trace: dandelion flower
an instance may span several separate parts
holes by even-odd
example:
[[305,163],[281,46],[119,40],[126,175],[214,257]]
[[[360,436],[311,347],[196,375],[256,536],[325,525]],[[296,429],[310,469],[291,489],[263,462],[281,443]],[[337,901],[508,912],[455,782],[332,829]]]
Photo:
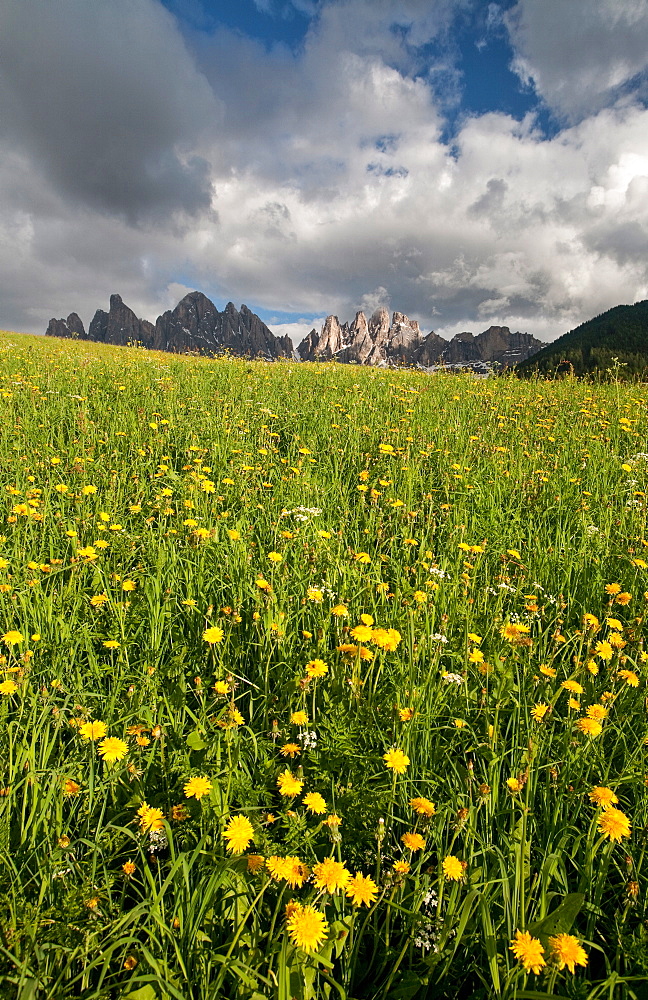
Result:
[[573,680],[569,680],[562,682],[561,687],[570,692],[576,694],[584,694],[584,689],[581,684]]
[[340,889],[345,889],[351,877],[350,873],[343,863],[337,861],[330,857],[315,865],[313,869],[314,883],[315,887],[319,889],[324,889],[328,892],[333,893]]
[[128,861],[122,864],[122,869],[125,875],[129,876],[133,874],[136,870],[136,865],[132,861]]
[[448,880],[457,881],[463,878],[467,865],[455,856],[449,855],[444,858],[442,865],[442,870],[444,875]]
[[321,814],[325,813],[327,808],[325,800],[321,794],[316,792],[314,792],[306,795],[303,800],[304,804],[309,811],[315,814]]
[[340,603],[331,608],[331,614],[337,617],[346,617],[348,614],[348,609],[346,605]]
[[405,861],[399,860],[394,863],[393,868],[394,872],[400,875],[406,875],[410,871],[411,867],[409,863]]
[[368,626],[360,625],[352,629],[350,633],[352,638],[359,642],[363,642],[370,641],[375,630]]
[[600,721],[606,718],[608,713],[608,709],[601,705],[596,704],[586,707],[586,713],[587,717]]
[[72,779],[66,779],[63,783],[63,790],[64,794],[71,796],[75,796],[79,793],[81,789],[81,785]]
[[435,804],[430,800],[424,797],[417,797],[410,800],[410,806],[417,814],[428,817],[434,816],[436,812]]
[[253,873],[255,873],[261,870],[265,867],[265,859],[263,855],[253,854],[247,855],[247,870]]
[[400,749],[394,748],[383,754],[383,759],[387,767],[398,774],[404,774],[408,765],[410,764],[410,758]]
[[155,831],[163,829],[164,825],[164,820],[162,811],[157,808],[149,806],[146,802],[143,802],[141,807],[137,810],[137,814],[140,818],[140,827],[142,832],[151,831]]
[[354,905],[364,905],[368,906],[373,903],[378,893],[378,887],[371,877],[356,873],[349,881],[345,890],[346,895]]
[[388,629],[372,629],[371,641],[380,648],[386,651],[395,651],[401,641],[401,634],[395,629],[392,628]]
[[567,967],[572,974],[575,973],[575,965],[586,966],[588,961],[588,957],[577,938],[566,933],[563,933],[549,938],[549,945],[553,958],[558,964],[559,971]]
[[500,630],[500,634],[505,640],[514,644],[530,632],[530,627],[519,623],[513,623],[509,622],[504,624]]
[[522,932],[518,930],[510,948],[515,956],[522,964],[526,972],[532,972],[538,975],[546,964],[544,957],[544,949],[539,939],[532,937],[529,932]]
[[293,757],[301,753],[301,748],[298,744],[289,742],[284,745],[280,748],[280,752],[284,757],[288,756],[292,758]]
[[18,686],[12,679],[6,679],[0,683],[0,694],[5,696],[9,696],[13,694],[18,690]]
[[208,643],[213,645],[222,642],[224,635],[224,630],[216,626],[207,628],[203,631],[202,638]]
[[620,841],[622,838],[630,836],[631,826],[630,821],[626,815],[621,811],[613,807],[610,807],[603,811],[598,820],[598,826],[603,835],[614,841]]
[[614,791],[606,786],[595,786],[589,793],[589,799],[594,804],[605,810],[616,804],[619,800]]
[[250,821],[244,816],[231,817],[223,833],[223,837],[227,842],[227,849],[230,853],[237,854],[241,854],[248,846],[253,839],[254,833],[254,829]]
[[184,793],[187,798],[193,797],[199,800],[210,792],[213,787],[212,783],[208,778],[197,776],[189,779],[185,784],[183,789]]
[[509,791],[513,794],[515,794],[520,791],[522,787],[521,782],[516,777],[511,777],[505,780]]
[[107,725],[101,721],[85,722],[79,729],[79,733],[82,738],[89,741],[95,741],[101,739],[107,735]]
[[602,641],[597,643],[594,649],[595,655],[606,661],[611,660],[613,655],[613,648],[608,641]]
[[23,635],[17,630],[10,630],[2,636],[2,641],[6,644],[12,646],[16,644],[22,643],[24,639]]
[[411,721],[414,715],[414,710],[410,707],[406,707],[401,709],[398,709],[398,713],[400,721],[405,722]]
[[540,723],[544,721],[545,717],[549,711],[549,705],[541,702],[534,705],[530,712],[531,716],[534,721]]
[[304,781],[296,778],[287,767],[277,778],[277,783],[281,796],[292,797],[300,794],[304,785]]
[[618,676],[625,681],[627,685],[635,688],[639,686],[639,676],[633,671],[624,669],[618,671]]
[[304,711],[299,710],[292,713],[290,717],[290,723],[301,726],[308,724],[308,714]]
[[615,596],[621,592],[621,586],[617,583],[606,584],[604,589],[607,594],[611,596]]
[[407,832],[402,835],[401,840],[406,848],[414,852],[425,848],[425,839],[420,834],[412,832]]
[[322,659],[314,659],[306,664],[305,670],[309,678],[318,678],[324,676],[328,671],[328,666]]
[[325,916],[312,906],[301,906],[293,911],[287,921],[287,928],[290,939],[293,944],[306,952],[317,951],[325,941],[329,930],[329,926]]
[[128,750],[127,743],[119,738],[111,737],[106,737],[98,745],[98,752],[106,763],[110,763],[118,761],[124,758]]
[[301,888],[309,877],[310,873],[309,867],[296,856],[287,856],[283,859],[282,876],[291,888]]
[[585,735],[589,736],[590,738],[594,738],[600,735],[603,727],[596,719],[586,717],[576,721],[576,727]]

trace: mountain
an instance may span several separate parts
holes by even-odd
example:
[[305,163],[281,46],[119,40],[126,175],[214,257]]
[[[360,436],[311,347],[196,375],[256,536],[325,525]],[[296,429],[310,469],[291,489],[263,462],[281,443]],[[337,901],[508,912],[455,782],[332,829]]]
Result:
[[297,348],[298,355],[304,361],[323,361],[335,359],[339,362],[366,365],[413,365],[426,368],[438,365],[485,367],[490,364],[511,367],[541,349],[542,343],[527,333],[511,333],[508,327],[493,326],[477,336],[467,332],[457,334],[450,342],[433,332],[423,336],[417,322],[398,312],[394,312],[390,323],[389,315],[386,309],[380,307],[368,320],[363,312],[358,312],[352,323],[341,324],[336,316],[328,316],[320,332],[313,329]]
[[88,340],[117,345],[138,344],[144,347],[176,353],[196,353],[214,356],[226,351],[237,356],[260,356],[270,359],[281,357],[293,358],[293,345],[289,337],[276,337],[262,321],[243,304],[239,312],[230,301],[222,312],[202,293],[195,291],[186,295],[175,308],[158,317],[155,325],[138,318],[116,293],[110,296],[110,311],[97,310],[86,333],[82,322],[76,313],[71,313],[66,320],[51,319],[45,335]]
[[516,371],[521,374],[545,373],[572,370],[577,375],[589,374],[598,371],[602,373],[615,367],[615,358],[623,367],[623,374],[648,374],[648,299],[632,305],[619,305],[582,324],[546,346],[536,354],[518,364]]

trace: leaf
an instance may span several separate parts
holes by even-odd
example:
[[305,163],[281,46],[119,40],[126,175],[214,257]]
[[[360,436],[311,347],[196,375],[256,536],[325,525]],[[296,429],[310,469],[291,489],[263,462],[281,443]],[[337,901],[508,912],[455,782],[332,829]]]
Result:
[[203,740],[199,730],[195,730],[190,733],[186,740],[186,743],[190,750],[197,752],[206,749],[207,743]]
[[563,933],[569,933],[572,926],[585,901],[585,895],[581,893],[571,893],[566,896],[556,909],[541,920],[530,925],[527,929],[532,936],[539,938],[544,947],[548,947],[548,937]]
[[400,979],[398,983],[390,990],[390,1000],[411,1000],[419,991],[424,984],[422,979],[412,971],[407,971]]
[[134,991],[122,996],[122,1000],[158,1000],[158,995],[151,984],[146,984],[146,985]]

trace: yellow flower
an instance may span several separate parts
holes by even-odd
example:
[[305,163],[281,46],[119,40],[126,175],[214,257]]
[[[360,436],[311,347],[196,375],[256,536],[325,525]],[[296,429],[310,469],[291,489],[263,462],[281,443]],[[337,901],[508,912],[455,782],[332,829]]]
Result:
[[75,781],[71,779],[66,779],[63,784],[63,790],[64,794],[71,796],[75,796],[79,793],[81,789],[81,785]]
[[287,921],[287,929],[290,939],[295,946],[306,952],[313,952],[318,950],[326,939],[330,927],[323,914],[310,905],[304,906],[294,904],[298,907],[293,911]]
[[408,765],[410,764],[410,759],[402,750],[394,748],[383,754],[383,759],[387,767],[398,774],[404,774]]
[[293,757],[301,754],[301,748],[298,744],[294,743],[287,743],[281,747],[280,752],[283,756],[288,756]]
[[407,722],[411,721],[414,715],[414,710],[410,707],[406,707],[398,710],[399,719],[403,722]]
[[102,644],[104,648],[109,649],[115,649],[120,648],[120,643],[116,640],[105,640]]
[[314,883],[315,887],[319,889],[324,889],[328,892],[333,893],[340,889],[345,889],[351,878],[351,874],[343,863],[337,861],[330,857],[315,865],[313,869]]
[[520,791],[522,787],[521,782],[516,778],[513,777],[506,779],[506,784],[509,790],[513,795]]
[[100,607],[109,601],[109,597],[104,592],[99,594],[95,595],[90,598],[90,605],[93,607]]
[[223,837],[227,842],[227,849],[230,853],[237,854],[241,854],[248,846],[253,839],[254,835],[254,829],[250,821],[244,816],[231,817],[223,833]]
[[507,622],[500,630],[500,635],[506,640],[510,642],[515,643],[530,632],[530,627],[519,623],[515,623]]
[[12,646],[16,644],[22,643],[24,639],[23,635],[17,630],[10,630],[2,636],[2,640],[8,645]]
[[605,585],[605,591],[608,595],[615,596],[621,592],[621,586],[617,583],[613,583]]
[[136,865],[132,861],[128,861],[122,864],[122,869],[125,875],[129,876],[133,874],[136,870]]
[[541,702],[534,705],[530,713],[533,720],[539,723],[543,722],[545,717],[550,709],[549,705]]
[[291,723],[297,725],[302,726],[308,724],[308,714],[304,711],[299,710],[292,713],[290,719]]
[[306,806],[308,810],[315,814],[321,814],[325,813],[327,808],[325,800],[320,793],[314,792],[306,795],[303,800],[304,805]]
[[380,648],[389,651],[393,651],[397,648],[401,641],[401,634],[395,629],[384,629],[381,628],[372,630],[371,641]]
[[228,529],[226,532],[230,540],[235,541],[240,540],[242,534],[238,530],[234,529]]
[[275,551],[272,551],[267,554],[268,559],[273,563],[277,564],[283,561],[283,556],[279,553]]
[[328,666],[322,659],[314,659],[306,664],[305,670],[309,678],[318,678],[324,676],[328,671]]
[[0,683],[0,694],[5,696],[9,696],[13,694],[18,690],[18,686],[12,679],[6,679]]
[[602,731],[602,725],[597,720],[588,717],[577,720],[576,726],[583,734],[593,738],[598,736]]
[[613,648],[609,642],[605,641],[602,641],[597,643],[594,649],[594,654],[598,656],[603,660],[608,661],[612,659],[614,652]]
[[410,806],[417,814],[428,817],[434,816],[436,812],[435,804],[430,800],[424,797],[417,797],[410,800]]
[[265,859],[263,855],[251,854],[247,856],[247,870],[253,873],[259,871],[265,867]]
[[352,638],[356,639],[359,642],[364,642],[372,640],[373,630],[370,626],[360,625],[352,629],[350,633]]
[[345,617],[348,615],[348,611],[347,606],[341,603],[334,606],[331,610],[331,614],[337,617]]
[[616,595],[616,603],[622,605],[627,605],[631,601],[632,597],[631,593],[625,592],[621,592]]
[[224,635],[224,631],[220,627],[214,626],[208,628],[203,631],[202,637],[208,644],[216,644],[222,642]]
[[544,957],[544,950],[540,940],[531,936],[529,932],[522,932],[518,930],[514,939],[510,946],[515,956],[522,964],[526,972],[532,972],[538,975],[546,964]]
[[304,781],[296,778],[287,767],[286,770],[279,775],[277,779],[277,783],[281,796],[292,797],[300,794],[304,785]]
[[363,625],[369,626],[373,626],[375,622],[373,616],[369,614],[364,613],[360,615],[360,620]]
[[400,875],[405,875],[409,872],[411,867],[409,863],[401,860],[394,862],[393,868],[394,872]]
[[105,762],[110,763],[118,761],[124,758],[128,750],[126,742],[118,738],[112,737],[107,737],[100,742],[97,749]]
[[619,800],[613,790],[605,786],[595,786],[589,793],[590,801],[594,804],[605,810],[616,804]]
[[126,592],[134,591],[137,585],[135,581],[128,579],[123,581],[122,586],[122,590]]
[[587,717],[600,721],[606,718],[608,713],[608,709],[601,705],[596,704],[586,707],[586,713]]
[[584,688],[577,682],[573,680],[569,680],[562,682],[561,687],[570,692],[576,694],[580,694],[584,693]]
[[634,687],[638,687],[639,683],[639,678],[637,674],[633,671],[624,669],[618,671],[618,676],[624,680],[629,686]]
[[599,619],[595,615],[588,613],[583,614],[583,625],[589,630],[595,631],[599,629],[600,625]]
[[371,877],[356,873],[349,881],[345,889],[345,893],[354,905],[364,905],[368,906],[373,903],[378,893],[378,887]]
[[630,836],[631,828],[630,820],[623,812],[611,806],[602,812],[598,820],[598,826],[603,835],[614,841],[620,841],[622,838]]
[[157,808],[149,806],[146,802],[143,802],[141,807],[137,810],[137,814],[140,818],[140,825],[142,832],[151,831],[155,831],[163,829],[164,825],[164,820],[162,811]]
[[425,848],[425,839],[420,834],[413,832],[406,832],[401,837],[402,842],[406,848],[414,852]]
[[228,694],[229,690],[229,682],[220,680],[214,683],[214,689],[217,694],[224,695]]
[[445,877],[449,880],[457,881],[463,878],[467,865],[454,855],[447,855],[442,862],[442,870]]
[[572,974],[575,973],[575,965],[586,966],[588,961],[588,957],[577,938],[566,933],[563,933],[549,938],[549,946],[552,954],[552,958],[557,962],[559,970],[567,967]]
[[313,587],[307,589],[306,594],[307,599],[315,603],[322,603],[324,596],[323,591],[317,588],[311,588]]
[[93,722],[85,722],[79,729],[79,733],[83,739],[95,741],[101,739],[107,735],[107,727],[105,723],[101,721],[95,721]]
[[206,795],[212,790],[213,786],[212,782],[208,778],[197,776],[189,779],[185,784],[183,789],[186,797],[193,797],[199,800]]

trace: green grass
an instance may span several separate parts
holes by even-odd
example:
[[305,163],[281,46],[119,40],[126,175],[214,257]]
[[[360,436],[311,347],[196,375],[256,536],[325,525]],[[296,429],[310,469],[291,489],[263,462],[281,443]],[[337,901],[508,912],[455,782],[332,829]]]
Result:
[[[351,1000],[518,997],[639,998],[648,997],[646,661],[644,631],[648,585],[647,386],[526,381],[336,366],[195,359],[0,333],[0,488],[0,636],[19,631],[23,641],[2,640],[0,722],[0,995],[21,1000],[344,998]],[[299,887],[247,867],[249,855],[298,857],[310,869],[330,856],[374,881],[377,893],[369,906],[319,888],[311,878]],[[286,903],[312,905],[327,921],[327,938],[312,952],[301,951],[286,930]],[[596,785],[612,789],[632,831],[616,842],[606,837],[590,793]],[[341,651],[363,614],[398,634],[390,650],[366,639],[371,658]],[[94,719],[129,747],[125,757],[109,765],[78,729]],[[519,930],[541,940],[546,966],[528,973],[509,947]],[[548,940],[568,932],[587,952],[587,965],[559,969]],[[223,835],[232,816],[250,819],[255,839],[241,855],[228,852]],[[577,724],[595,704],[607,710],[600,735],[587,736]],[[280,796],[276,778],[287,768],[305,784],[300,796]],[[161,835],[141,828],[142,803],[161,811]],[[184,784],[199,775],[213,786],[201,800],[185,797]],[[402,775],[389,770],[382,756],[395,747],[410,759]],[[409,802],[420,795],[434,802],[435,816],[417,816]],[[311,813],[302,800],[311,791],[324,796],[326,813]],[[441,866],[449,855],[463,864],[462,878],[447,878]],[[412,853],[401,840],[405,832],[421,834],[426,846]],[[319,658],[329,667],[323,678],[308,679],[306,665]],[[210,645],[202,635],[210,627],[222,628],[223,640]],[[612,583],[631,596],[626,604],[605,590]],[[294,711],[307,712],[308,725],[290,723]],[[285,743],[298,743],[300,755],[282,756]],[[537,705],[549,706],[541,722],[530,713]]]

